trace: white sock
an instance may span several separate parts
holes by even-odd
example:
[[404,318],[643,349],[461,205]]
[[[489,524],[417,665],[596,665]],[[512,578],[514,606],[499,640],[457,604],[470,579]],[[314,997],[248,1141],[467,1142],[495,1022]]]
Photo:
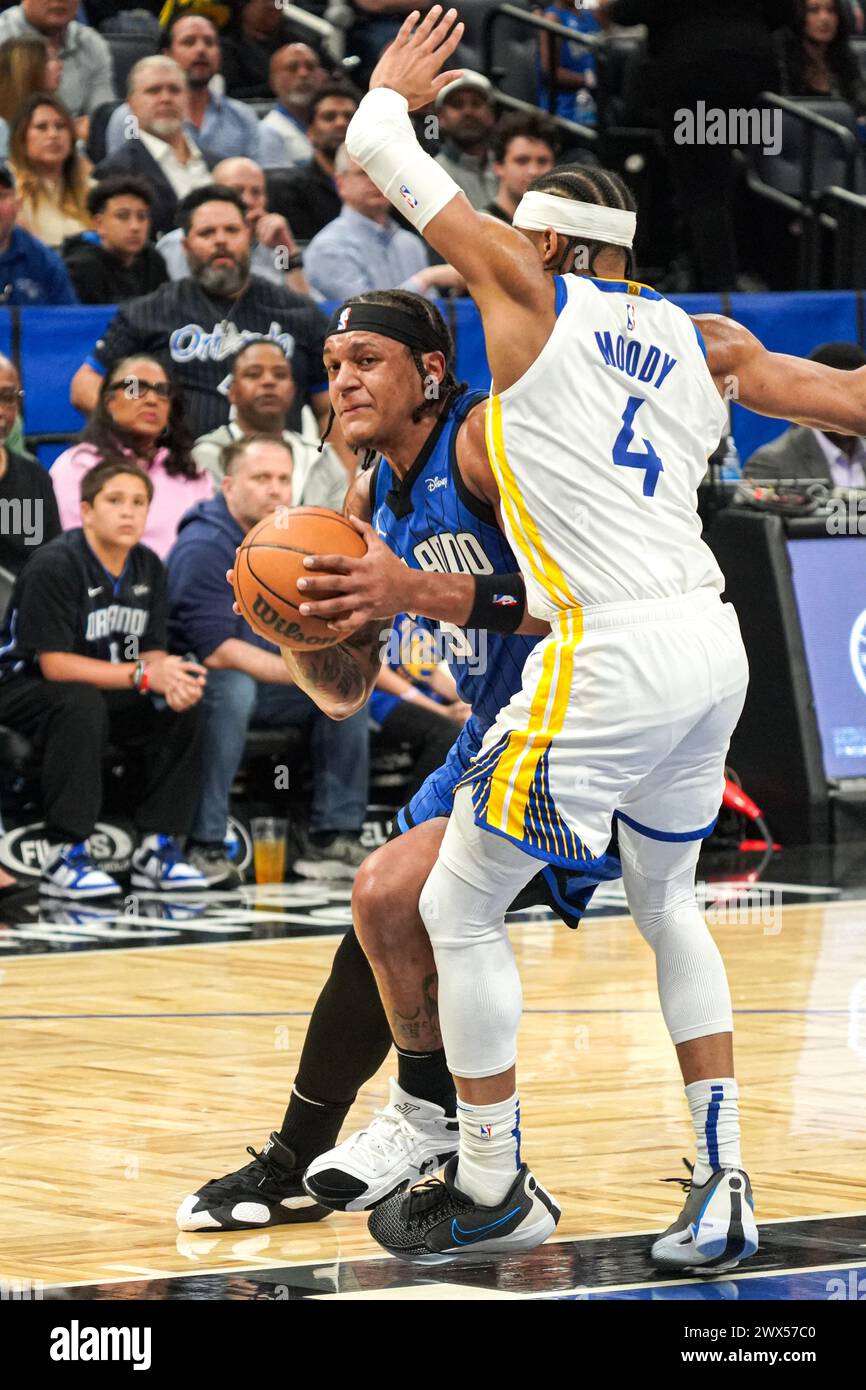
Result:
[[696,1135],[697,1155],[692,1181],[696,1185],[703,1185],[719,1168],[742,1168],[737,1082],[732,1078],[716,1078],[693,1082],[685,1087]]
[[459,1161],[456,1176],[457,1188],[482,1206],[495,1206],[500,1203],[513,1183],[521,1163],[520,1150],[520,1113],[519,1100],[516,1094],[505,1101],[488,1105],[469,1105],[458,1098],[457,1113],[459,1125]]

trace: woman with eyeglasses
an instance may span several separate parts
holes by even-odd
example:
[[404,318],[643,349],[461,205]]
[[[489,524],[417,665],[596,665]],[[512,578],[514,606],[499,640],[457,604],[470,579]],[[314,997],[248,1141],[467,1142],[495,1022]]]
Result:
[[72,116],[59,99],[47,93],[35,93],[17,111],[11,126],[9,146],[9,161],[15,173],[22,202],[17,224],[51,248],[58,248],[65,238],[89,229],[91,222],[86,203],[92,165],[77,152],[75,126]]
[[199,472],[190,456],[191,440],[184,421],[181,395],[173,390],[167,374],[156,358],[137,356],[121,360],[103,379],[96,408],[82,433],[80,442],[60,455],[50,471],[64,531],[80,526],[80,484],[82,476],[99,462],[135,461],[149,476],[155,490],[142,541],[164,559],[174,541],[181,516],[192,506],[214,494],[211,474]]

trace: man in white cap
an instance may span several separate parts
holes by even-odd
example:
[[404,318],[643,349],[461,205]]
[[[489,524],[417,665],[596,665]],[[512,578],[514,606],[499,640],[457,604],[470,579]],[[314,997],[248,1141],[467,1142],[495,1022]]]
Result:
[[494,161],[491,149],[496,116],[493,104],[491,83],[483,74],[465,69],[461,77],[440,89],[435,99],[435,111],[438,117],[442,147],[436,158],[462,190],[476,210],[483,210],[497,197],[499,180],[494,171]]

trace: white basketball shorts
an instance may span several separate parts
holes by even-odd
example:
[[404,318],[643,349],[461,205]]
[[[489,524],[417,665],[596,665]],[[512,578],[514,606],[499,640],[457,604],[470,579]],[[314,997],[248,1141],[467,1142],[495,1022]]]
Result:
[[649,837],[672,841],[704,838],[712,831],[722,798],[726,753],[744,701],[749,671],[735,611],[711,588],[673,599],[570,610],[560,614],[552,634],[532,651],[524,667],[522,688],[499,714],[459,784],[471,786],[476,823],[515,842],[530,855],[564,867],[582,867],[605,854],[614,815]]

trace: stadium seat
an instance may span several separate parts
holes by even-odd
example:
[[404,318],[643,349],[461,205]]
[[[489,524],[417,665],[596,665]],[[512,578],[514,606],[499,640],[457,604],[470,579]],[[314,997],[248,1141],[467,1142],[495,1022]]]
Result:
[[135,64],[143,58],[156,54],[158,41],[154,40],[153,33],[150,29],[127,32],[102,32],[112,53],[115,89],[118,93],[126,91],[128,75]]
[[[758,148],[751,148],[747,153],[760,179],[769,187],[793,196],[818,194],[831,185],[849,187],[846,153],[843,142],[836,135],[817,129],[814,136],[814,157],[811,188],[804,188],[804,158],[809,137],[807,129],[809,113],[831,120],[848,131],[856,139],[856,118],[852,107],[842,100],[830,98],[796,99],[793,104],[802,109],[803,117],[799,118],[788,110],[782,111],[782,148],[778,154],[765,154]],[[857,154],[852,191],[862,191],[862,157]]]
[[86,148],[87,156],[94,165],[100,163],[107,155],[106,139],[108,123],[115,109],[123,103],[118,100],[101,104],[95,111],[91,117]]

